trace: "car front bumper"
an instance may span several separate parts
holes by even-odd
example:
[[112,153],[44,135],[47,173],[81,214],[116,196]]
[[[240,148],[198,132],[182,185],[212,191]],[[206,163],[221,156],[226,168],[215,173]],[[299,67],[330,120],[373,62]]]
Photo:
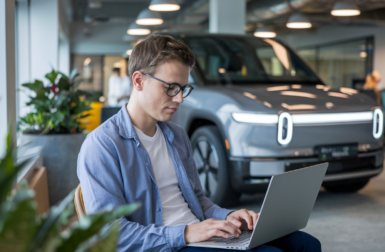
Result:
[[[266,191],[270,177],[277,174],[323,163],[318,157],[294,158],[248,158],[230,157],[231,165],[231,181],[234,190],[240,193],[254,193]],[[363,179],[372,177],[381,173],[383,169],[383,149],[379,149],[375,151],[359,153],[357,158],[344,159],[329,161],[329,166],[324,179],[324,183],[339,181],[343,184],[343,181],[350,181],[356,179]]]

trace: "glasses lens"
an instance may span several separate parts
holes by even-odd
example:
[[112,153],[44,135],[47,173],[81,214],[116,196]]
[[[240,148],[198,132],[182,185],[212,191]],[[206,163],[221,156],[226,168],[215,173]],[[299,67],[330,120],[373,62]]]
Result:
[[177,85],[170,85],[167,91],[167,94],[172,97],[172,96],[176,96],[179,92],[180,91],[180,87]]
[[190,93],[191,93],[192,89],[191,87],[186,87],[183,91],[183,98],[187,97]]

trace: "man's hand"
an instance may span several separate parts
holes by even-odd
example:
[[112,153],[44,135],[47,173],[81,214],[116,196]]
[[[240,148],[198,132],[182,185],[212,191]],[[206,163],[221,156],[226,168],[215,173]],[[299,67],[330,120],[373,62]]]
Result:
[[242,210],[235,211],[229,214],[226,218],[226,220],[231,222],[235,225],[241,229],[245,229],[247,228],[252,231],[254,227],[258,218],[258,214],[257,214],[253,211],[249,211],[245,209],[240,209]]
[[219,237],[228,238],[231,234],[238,238],[241,233],[240,229],[230,221],[224,220],[208,219],[199,223],[186,226],[184,235],[186,244],[204,241],[209,239],[215,236]]

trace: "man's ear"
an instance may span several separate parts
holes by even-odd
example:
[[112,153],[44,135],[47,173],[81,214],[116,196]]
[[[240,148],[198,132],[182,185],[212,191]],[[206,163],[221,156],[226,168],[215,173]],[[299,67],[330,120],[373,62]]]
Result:
[[141,72],[137,71],[135,71],[132,76],[133,83],[133,87],[138,91],[142,91],[144,82],[143,75]]

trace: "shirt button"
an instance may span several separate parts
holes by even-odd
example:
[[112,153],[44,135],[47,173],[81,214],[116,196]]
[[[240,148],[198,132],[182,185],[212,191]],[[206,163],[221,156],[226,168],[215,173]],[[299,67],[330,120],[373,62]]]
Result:
[[145,164],[148,166],[148,163]]

